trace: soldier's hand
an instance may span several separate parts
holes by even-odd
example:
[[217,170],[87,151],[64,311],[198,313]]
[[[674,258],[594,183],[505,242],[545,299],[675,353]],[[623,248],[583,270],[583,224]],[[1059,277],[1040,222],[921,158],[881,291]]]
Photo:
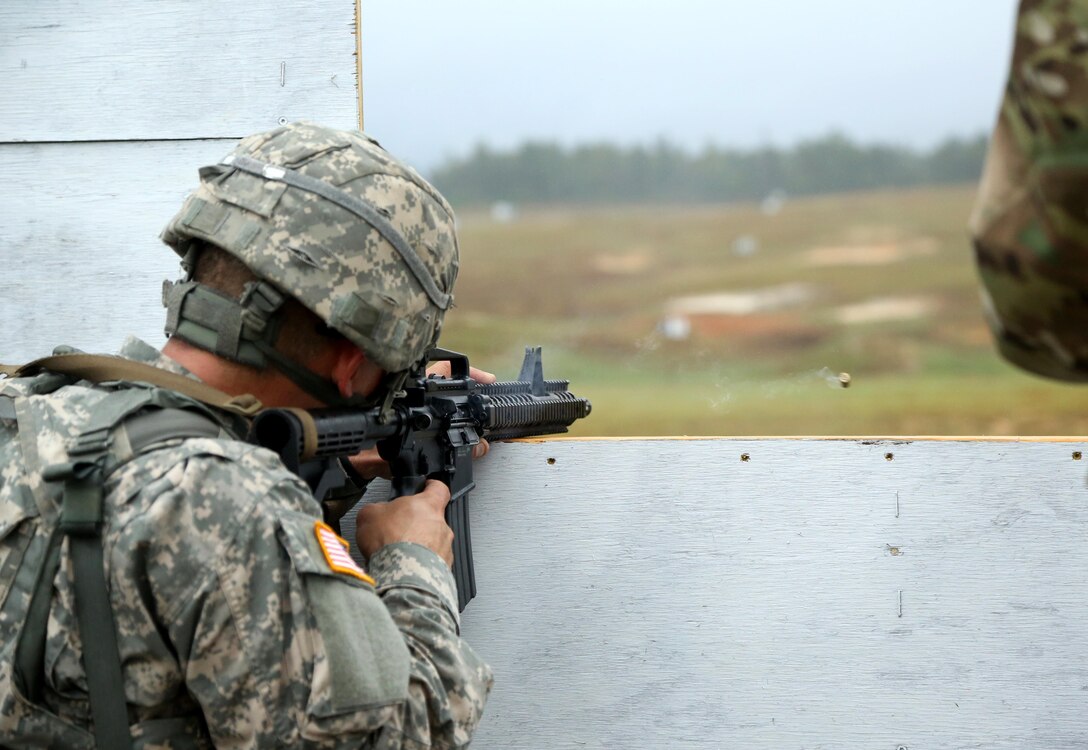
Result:
[[348,458],[354,470],[367,480],[377,478],[392,479],[388,463],[380,457],[377,448],[370,448]]
[[[387,479],[391,478],[390,470],[387,462],[380,457],[376,448],[372,448],[348,458],[354,470],[366,479],[382,478]],[[428,374],[438,375],[449,378],[451,371],[450,361],[432,363],[427,370]],[[480,383],[485,384],[495,382],[496,375],[470,366],[470,377]],[[489,443],[482,439],[473,449],[473,458],[478,459],[486,455],[489,450]]]
[[428,480],[422,492],[415,495],[401,497],[389,502],[379,502],[366,505],[358,512],[357,521],[356,541],[361,552],[368,558],[384,546],[398,542],[411,542],[423,545],[443,558],[452,567],[453,557],[452,547],[453,533],[445,521],[444,510],[450,499],[450,491],[446,485],[436,480]]
[[[440,361],[432,363],[427,367],[426,372],[429,375],[435,375],[450,378],[452,370],[450,361]],[[469,371],[469,377],[481,384],[488,384],[496,381],[496,376],[492,373],[470,366]]]
[[[388,463],[380,457],[376,448],[371,448],[348,458],[354,470],[367,480],[376,478],[391,479],[391,473]],[[480,459],[489,452],[489,445],[488,441],[481,439],[479,443],[473,447],[473,459]]]
[[[429,364],[426,371],[428,375],[436,375],[444,377],[451,377],[451,363],[447,361],[440,361]],[[489,384],[496,381],[496,376],[492,373],[470,366],[469,371],[469,377],[481,384]],[[480,443],[473,448],[473,459],[480,459],[489,452],[489,444],[487,440],[480,439]]]

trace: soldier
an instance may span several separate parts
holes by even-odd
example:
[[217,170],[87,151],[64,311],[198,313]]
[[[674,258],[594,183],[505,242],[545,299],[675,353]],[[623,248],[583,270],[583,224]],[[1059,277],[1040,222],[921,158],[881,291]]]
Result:
[[200,170],[201,183],[164,230],[163,239],[181,256],[186,278],[164,288],[169,340],[161,353],[132,338],[117,359],[67,353],[35,362],[0,383],[0,740],[4,747],[411,747],[462,747],[470,741],[492,683],[491,670],[459,636],[450,531],[442,517],[449,489],[432,480],[420,494],[366,507],[358,516],[358,545],[369,561],[365,571],[345,553],[345,543],[320,521],[320,508],[307,489],[272,453],[241,441],[256,406],[387,406],[409,370],[437,340],[459,265],[452,209],[434,188],[365,135],[301,123],[245,138],[221,163]]
[[1012,64],[970,225],[983,287],[984,308],[1001,353],[1011,362],[1035,374],[1071,381],[1088,381],[1088,3],[1083,0],[1022,0],[1018,13]]

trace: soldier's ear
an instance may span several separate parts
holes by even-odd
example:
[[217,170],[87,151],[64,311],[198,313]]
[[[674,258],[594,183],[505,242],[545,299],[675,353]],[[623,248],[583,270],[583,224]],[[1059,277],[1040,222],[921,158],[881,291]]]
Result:
[[366,369],[365,365],[369,364],[365,354],[357,347],[349,341],[342,339],[334,342],[334,357],[332,369],[330,374],[342,397],[351,398],[364,383],[357,383],[357,375]]

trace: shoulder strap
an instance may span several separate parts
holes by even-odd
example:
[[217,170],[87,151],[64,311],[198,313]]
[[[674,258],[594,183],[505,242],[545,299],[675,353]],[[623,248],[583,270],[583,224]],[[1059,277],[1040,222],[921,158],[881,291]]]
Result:
[[[207,437],[220,435],[220,426],[209,417],[182,409],[159,409],[129,417],[139,409],[139,400],[119,396],[124,403],[119,407],[102,410],[98,419],[92,419],[68,448],[68,462],[45,467],[42,479],[64,482],[58,533],[67,536],[72,557],[76,616],[83,647],[83,664],[87,678],[96,747],[124,750],[132,746],[116,625],[109,597],[101,532],[104,518],[103,488],[107,470],[114,470],[153,444],[172,438]],[[131,445],[121,463],[108,464],[112,428],[123,422]],[[43,606],[47,617],[50,591],[39,582],[30,606],[41,618]],[[46,566],[46,582],[51,582],[59,564],[59,556],[53,553]]]
[[124,381],[143,382],[180,393],[204,404],[251,419],[263,406],[253,395],[232,396],[192,378],[118,356],[85,354],[63,354],[41,358],[20,366],[0,365],[0,373],[15,377],[29,376],[43,370],[74,376],[96,383],[108,381]]
[[131,748],[131,739],[119,649],[106,578],[102,540],[104,467],[109,448],[109,432],[99,429],[82,433],[69,447],[69,462],[50,466],[43,471],[43,480],[64,482],[58,531],[67,537],[73,565],[74,606],[83,647],[83,665],[86,673],[96,746],[100,748]]

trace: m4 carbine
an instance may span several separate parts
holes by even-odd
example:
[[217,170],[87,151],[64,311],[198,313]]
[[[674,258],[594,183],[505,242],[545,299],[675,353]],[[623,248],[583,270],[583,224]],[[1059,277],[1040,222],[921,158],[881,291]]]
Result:
[[341,496],[351,487],[349,457],[375,446],[391,469],[393,497],[420,493],[429,477],[447,483],[452,497],[446,509],[446,520],[454,533],[454,573],[460,611],[477,594],[472,560],[468,494],[474,488],[472,452],[481,439],[498,440],[562,433],[575,421],[590,414],[590,402],[569,392],[567,380],[544,380],[540,347],[527,348],[518,380],[481,384],[471,378],[467,356],[436,347],[429,353],[427,362],[449,361],[451,376],[426,375],[424,365],[410,375],[390,410],[383,414],[381,408],[312,410],[266,409],[254,419],[250,441],[277,452],[287,468],[306,481],[325,510],[326,520],[336,528],[346,508]]

